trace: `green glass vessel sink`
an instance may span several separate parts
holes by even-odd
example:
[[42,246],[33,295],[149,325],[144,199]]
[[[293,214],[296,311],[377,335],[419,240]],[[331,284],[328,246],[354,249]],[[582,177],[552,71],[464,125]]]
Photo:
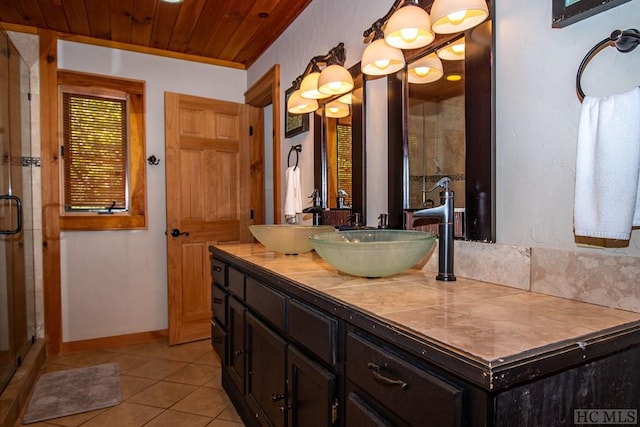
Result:
[[315,250],[322,258],[341,272],[363,277],[381,277],[393,275],[412,267],[431,250],[435,243],[436,237],[433,233],[404,230],[354,230],[317,234],[309,238]]
[[313,247],[309,238],[313,234],[332,232],[335,230],[334,226],[319,226],[301,225],[274,224],[270,225],[253,225],[249,226],[250,231],[256,239],[268,249],[279,253],[288,254],[299,254],[311,251]]

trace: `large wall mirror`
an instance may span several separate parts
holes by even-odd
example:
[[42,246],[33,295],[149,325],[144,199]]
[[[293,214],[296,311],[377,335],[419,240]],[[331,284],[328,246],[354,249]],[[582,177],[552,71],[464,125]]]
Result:
[[359,63],[349,69],[354,81],[354,88],[349,94],[333,99],[322,100],[322,106],[314,114],[314,178],[315,186],[320,192],[322,203],[324,209],[323,222],[335,225],[347,225],[349,216],[353,213],[360,213],[360,222],[365,223],[365,179],[364,84]]
[[414,223],[411,217],[411,211],[439,205],[439,189],[428,192],[441,177],[451,177],[451,188],[455,191],[456,223],[456,237],[470,240],[495,242],[494,153],[493,110],[492,33],[491,20],[478,26],[463,33],[440,37],[426,48],[406,53],[408,67],[424,62],[426,58],[439,56],[443,71],[440,79],[424,82],[404,70],[388,77],[389,112],[389,220],[393,228],[412,228]]

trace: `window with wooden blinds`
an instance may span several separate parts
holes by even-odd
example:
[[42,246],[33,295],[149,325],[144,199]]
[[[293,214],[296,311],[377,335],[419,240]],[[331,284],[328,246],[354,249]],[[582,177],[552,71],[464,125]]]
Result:
[[61,182],[60,191],[60,230],[106,230],[145,229],[147,225],[146,217],[145,130],[145,83],[141,81],[58,69],[57,80],[59,90],[58,109],[59,142],[62,158],[60,165]]
[[120,212],[127,210],[127,100],[81,94],[63,92],[64,188],[64,204],[66,212],[79,211]]

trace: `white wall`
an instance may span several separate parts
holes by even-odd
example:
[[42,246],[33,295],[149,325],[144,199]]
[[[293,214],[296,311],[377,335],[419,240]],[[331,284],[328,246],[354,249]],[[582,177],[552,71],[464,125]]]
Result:
[[[573,232],[573,194],[577,129],[580,104],[575,95],[575,76],[580,62],[589,49],[616,29],[637,28],[640,24],[640,3],[635,0],[562,29],[551,29],[551,1],[512,0],[496,2],[495,18],[496,118],[497,242],[516,245],[575,248]],[[344,41],[347,52],[347,67],[359,62],[363,49],[362,32],[387,12],[392,2],[388,0],[315,0],[273,45],[248,71],[248,85],[252,84],[275,63],[281,63],[282,87],[286,89],[314,55],[323,54],[340,41]],[[379,79],[372,84],[367,102],[368,214],[369,222],[386,209],[386,185],[382,185],[380,176],[386,176],[386,89]],[[624,55],[611,48],[597,56],[587,68],[583,81],[583,89],[590,95],[602,95],[623,91],[640,84],[640,49]],[[314,136],[310,133],[284,143],[282,155],[286,156],[290,143],[304,142],[306,152],[303,158],[308,169],[313,165],[310,152]],[[629,247],[615,251],[640,257],[640,231],[634,231]],[[303,177],[303,189],[313,188],[313,176],[309,170]]]
[[161,160],[160,166],[147,166],[148,229],[139,231],[62,232],[61,239],[63,342],[155,330],[167,329],[167,286],[165,220],[164,92],[168,91],[238,102],[244,102],[243,94],[246,89],[246,71],[81,44],[59,41],[59,68],[141,80],[146,81],[146,157],[153,154]]
[[[635,0],[574,24],[563,29],[550,28],[551,1],[511,0],[497,4],[496,44],[497,140],[497,241],[520,245],[566,248],[575,247],[573,232],[573,203],[577,130],[581,105],[575,95],[575,77],[580,63],[589,50],[616,29],[638,28],[640,24],[640,2]],[[586,69],[582,83],[583,90],[589,95],[607,95],[627,90],[640,84],[640,49],[624,54],[613,48],[608,48],[593,59]],[[628,248],[615,251],[640,257],[640,231],[634,231]]]
[[[281,77],[281,118],[285,115],[284,100],[284,92],[303,71],[312,57],[325,54],[340,42],[345,42],[347,68],[359,62],[365,47],[362,37],[363,31],[372,23],[387,12],[392,2],[388,0],[314,0],[295,21],[270,48],[248,71],[248,85],[249,87],[276,63],[280,63]],[[372,105],[367,105],[366,125],[369,130],[367,150],[368,162],[367,179],[370,187],[386,188],[386,175],[387,167],[386,156],[387,148],[386,103],[379,102]],[[304,148],[300,156],[301,180],[303,197],[310,195],[314,188],[313,165],[313,120],[310,120],[310,131],[290,139],[284,139],[284,126],[281,130],[281,158],[286,160],[290,145],[301,143]],[[387,191],[368,192],[367,207],[367,222],[372,225],[377,224],[377,215],[387,211]],[[386,79],[368,82],[366,95],[369,99],[386,97]],[[284,185],[284,169],[287,165],[283,165],[283,170],[279,171]],[[303,207],[310,205],[310,199],[305,199]]]

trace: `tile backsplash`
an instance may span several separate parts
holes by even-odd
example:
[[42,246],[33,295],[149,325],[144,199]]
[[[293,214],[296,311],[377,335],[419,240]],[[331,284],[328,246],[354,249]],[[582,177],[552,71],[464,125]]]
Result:
[[[561,249],[534,247],[535,248],[462,241],[455,241],[455,275],[570,299],[640,313],[640,258]],[[433,255],[423,267],[422,270],[437,272],[438,260],[436,248]]]

